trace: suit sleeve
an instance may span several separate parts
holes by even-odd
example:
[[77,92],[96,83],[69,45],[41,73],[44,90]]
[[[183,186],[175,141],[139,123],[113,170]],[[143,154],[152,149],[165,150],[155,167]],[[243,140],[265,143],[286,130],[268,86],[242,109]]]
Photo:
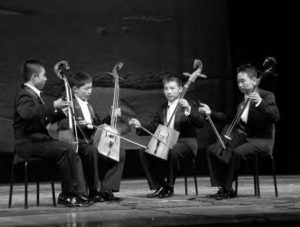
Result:
[[[159,124],[163,124],[163,122],[158,112],[154,115],[154,116],[153,120],[148,124],[143,124],[141,125],[152,133],[154,133],[157,128]],[[136,131],[139,136],[145,136],[149,135],[146,131],[140,128],[137,128]]]
[[39,104],[33,97],[28,94],[23,93],[25,94],[19,94],[16,99],[16,105],[17,111],[22,118],[26,120],[43,119],[54,119],[54,115],[56,115],[56,111],[53,105],[53,103],[51,104],[46,103],[44,104]]
[[220,122],[226,122],[228,119],[227,115],[222,112],[213,111],[212,109],[211,116],[212,120],[214,120]]
[[275,101],[275,97],[273,93],[269,92],[263,97],[261,103],[256,108],[256,110],[260,113],[259,116],[261,119],[259,120],[265,121],[271,123],[275,123],[279,121],[280,117],[280,115]]
[[191,107],[191,111],[189,117],[190,120],[196,128],[200,128],[203,127],[204,123],[204,117],[200,112],[199,114],[198,108],[196,102],[190,101],[189,103]]

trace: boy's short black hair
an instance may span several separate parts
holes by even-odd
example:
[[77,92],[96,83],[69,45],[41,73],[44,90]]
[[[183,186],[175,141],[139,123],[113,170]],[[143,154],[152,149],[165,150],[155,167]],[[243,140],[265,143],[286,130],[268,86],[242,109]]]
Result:
[[167,76],[163,79],[162,84],[165,85],[165,83],[170,82],[176,82],[178,86],[178,87],[182,87],[183,85],[182,86],[182,82],[178,77],[172,76]]
[[88,73],[84,72],[78,72],[74,74],[71,79],[71,84],[70,82],[71,87],[76,86],[74,87],[81,88],[79,87],[83,86],[88,83],[92,82],[92,78]]
[[249,63],[245,63],[247,64],[243,64],[238,67],[237,68],[237,73],[238,73],[242,72],[247,73],[248,77],[252,79],[253,78],[257,78],[258,76],[258,69],[253,65]]
[[41,69],[41,68],[45,68],[43,62],[38,60],[31,59],[24,61],[24,62],[21,69],[21,73],[23,78],[25,82],[28,82],[31,78],[34,73],[40,73]]

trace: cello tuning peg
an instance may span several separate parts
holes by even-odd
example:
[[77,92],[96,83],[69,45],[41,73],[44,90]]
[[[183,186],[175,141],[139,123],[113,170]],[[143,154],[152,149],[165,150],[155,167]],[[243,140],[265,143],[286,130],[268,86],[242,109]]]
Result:
[[204,74],[200,74],[202,73],[198,74],[197,75],[197,76],[202,78],[206,78],[208,77]]
[[125,81],[127,80],[122,77],[119,77],[120,80]]
[[114,74],[111,72],[106,72],[106,74],[107,74],[114,77]]
[[187,77],[190,77],[191,75],[191,74],[187,72],[183,72],[183,75]]

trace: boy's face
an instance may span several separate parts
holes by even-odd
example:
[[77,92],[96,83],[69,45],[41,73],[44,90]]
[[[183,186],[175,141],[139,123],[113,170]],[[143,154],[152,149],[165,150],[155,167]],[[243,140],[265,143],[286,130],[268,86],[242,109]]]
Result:
[[33,74],[32,79],[31,79],[34,85],[37,89],[42,90],[45,85],[46,81],[47,81],[45,69],[42,66],[39,71],[39,72]]
[[237,76],[237,81],[238,87],[241,92],[245,94],[248,94],[252,92],[252,90],[256,84],[257,82],[257,78],[253,77],[254,78],[250,78],[246,72],[239,72]]
[[82,86],[78,88],[79,87],[74,87],[74,92],[76,96],[85,101],[87,101],[89,98],[92,92],[92,82],[89,82],[87,83]]
[[168,82],[167,81],[164,85],[164,92],[166,99],[170,102],[172,102],[176,100],[179,96],[182,91],[182,87],[179,87],[177,83],[178,82],[172,81]]

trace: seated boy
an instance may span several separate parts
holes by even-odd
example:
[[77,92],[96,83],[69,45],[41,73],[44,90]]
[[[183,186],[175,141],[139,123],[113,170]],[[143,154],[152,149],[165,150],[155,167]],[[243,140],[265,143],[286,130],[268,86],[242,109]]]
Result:
[[[78,123],[77,128],[79,143],[78,153],[81,158],[86,181],[89,191],[89,199],[95,202],[112,201],[121,200],[114,196],[113,192],[118,192],[120,187],[120,183],[124,166],[125,156],[124,150],[120,149],[120,155],[119,162],[116,162],[99,153],[97,149],[93,144],[93,136],[96,128],[91,125],[99,125],[103,123],[107,123],[111,120],[109,115],[105,119],[101,120],[95,113],[92,106],[87,102],[92,92],[92,80],[91,76],[83,72],[77,72],[72,78],[70,86],[71,85],[74,96],[73,100],[74,106],[74,112],[76,120]],[[66,125],[66,121],[62,124],[60,124],[59,129],[63,130]],[[101,185],[100,190],[98,190],[99,180],[101,181]]]

